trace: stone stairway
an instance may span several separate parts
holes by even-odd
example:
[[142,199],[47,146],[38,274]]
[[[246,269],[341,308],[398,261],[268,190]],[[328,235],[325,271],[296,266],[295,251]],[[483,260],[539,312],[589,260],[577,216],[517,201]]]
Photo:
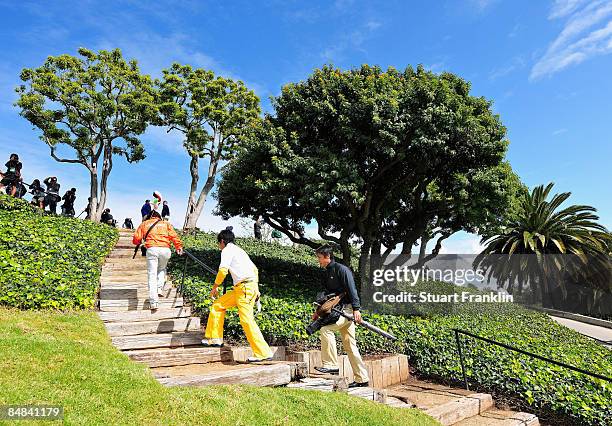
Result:
[[131,242],[133,231],[121,229],[118,242],[107,258],[102,270],[98,315],[104,323],[113,344],[134,361],[147,364],[158,381],[168,386],[187,385],[232,384],[254,384],[264,386],[275,386],[284,385],[298,378],[300,373],[299,362],[275,361],[254,365],[245,363],[247,357],[252,355],[249,348],[206,348],[201,345],[202,334],[200,318],[193,316],[190,308],[172,285],[167,283],[159,300],[159,308],[155,313],[149,309],[146,264],[145,258],[139,254],[132,260],[134,248]]
[[139,254],[132,260],[134,247],[131,243],[133,231],[121,229],[119,239],[102,268],[98,315],[104,323],[113,345],[134,361],[148,365],[157,381],[167,386],[200,386],[222,384],[245,384],[261,386],[278,386],[323,391],[344,391],[354,396],[376,401],[397,408],[417,407],[444,425],[477,426],[481,425],[520,426],[535,426],[539,424],[536,416],[526,413],[495,409],[491,395],[478,393],[426,383],[409,377],[408,362],[406,356],[393,354],[373,356],[365,359],[373,387],[346,390],[347,383],[353,380],[347,356],[340,356],[340,376],[321,375],[313,368],[321,365],[320,351],[290,352],[284,347],[273,347],[274,354],[273,361],[249,365],[245,361],[253,352],[247,347],[206,348],[201,345],[202,329],[199,317],[193,316],[189,306],[170,283],[166,283],[157,312],[149,310],[146,265],[145,258]]

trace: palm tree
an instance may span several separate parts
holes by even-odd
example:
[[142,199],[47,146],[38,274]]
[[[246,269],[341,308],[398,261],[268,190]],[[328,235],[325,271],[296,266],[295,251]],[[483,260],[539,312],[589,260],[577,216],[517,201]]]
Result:
[[487,246],[475,259],[475,267],[486,271],[489,277],[493,277],[498,281],[498,285],[505,285],[510,293],[516,292],[520,295],[525,287],[538,294],[544,307],[551,307],[553,302],[551,296],[558,296],[559,291],[567,301],[567,283],[576,284],[583,290],[588,286],[590,295],[594,295],[593,290],[612,292],[612,271],[610,259],[610,250],[612,246],[612,238],[608,230],[597,222],[596,208],[585,205],[572,205],[561,210],[560,206],[572,195],[568,192],[553,195],[549,202],[548,199],[554,184],[550,183],[545,187],[541,184],[520,200],[517,214],[503,234],[488,238],[483,238],[482,243]]

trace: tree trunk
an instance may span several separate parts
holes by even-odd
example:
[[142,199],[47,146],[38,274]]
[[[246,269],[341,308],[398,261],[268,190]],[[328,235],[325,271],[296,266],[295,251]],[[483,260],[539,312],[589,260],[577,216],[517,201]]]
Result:
[[418,263],[420,263],[424,261],[426,254],[426,247],[429,240],[428,234],[424,233],[423,233],[420,240],[420,245]]
[[184,226],[184,230],[191,230],[195,228],[198,220],[203,210],[208,195],[214,186],[218,163],[218,158],[210,158],[210,162],[208,172],[207,179],[198,197],[197,201],[195,201],[195,195],[199,178],[198,171],[198,158],[192,156],[192,159],[190,167],[192,179],[191,181],[190,196]]
[[195,223],[192,224],[191,218],[195,209],[196,200],[195,200],[198,182],[199,180],[199,163],[198,165],[199,157],[191,155],[190,167],[191,181],[190,190],[188,198],[188,202],[187,207],[183,229],[184,231],[195,227]]
[[90,199],[88,204],[89,212],[86,218],[90,220],[95,222],[99,221],[100,217],[96,216],[98,208],[98,182],[97,169],[95,163],[90,170]]
[[361,251],[359,259],[359,281],[360,289],[364,283],[368,283],[370,278],[370,274],[369,261],[372,243],[368,237],[366,237],[361,247]]

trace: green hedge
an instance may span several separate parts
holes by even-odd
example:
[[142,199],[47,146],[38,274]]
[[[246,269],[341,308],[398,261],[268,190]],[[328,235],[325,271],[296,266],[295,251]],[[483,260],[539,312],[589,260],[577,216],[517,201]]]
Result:
[[99,282],[100,265],[118,237],[116,230],[107,226],[80,219],[43,215],[41,211],[31,206],[25,201],[0,194],[0,304],[25,309],[51,308],[58,309],[87,308],[93,307]]
[[[368,320],[381,327],[394,333],[398,338],[398,342],[391,342],[361,328],[357,329],[359,345],[363,353],[398,352],[409,355],[411,365],[423,375],[458,382],[462,375],[452,328],[458,328],[604,375],[612,376],[612,352],[575,332],[559,325],[545,315],[508,303],[502,304],[461,304],[449,315],[432,314],[426,317],[410,317],[364,313]],[[571,418],[577,424],[609,425],[612,418],[612,384],[595,379],[491,345],[463,337],[468,379],[473,387],[494,391],[498,391],[518,397],[531,406],[555,411]],[[320,271],[311,250],[303,248],[291,248],[250,239],[239,239],[236,243],[246,250],[259,268],[263,310],[257,316],[257,321],[267,340],[274,344],[287,344],[298,347],[319,347],[318,335],[307,337],[304,329],[309,321],[312,310],[311,303],[320,283]],[[184,285],[184,293],[205,317],[210,303],[207,297],[214,277],[190,262]],[[215,237],[212,233],[185,237],[186,247],[215,269],[220,259]],[[235,310],[226,316],[226,338],[243,341],[243,335]],[[181,258],[175,258],[171,265],[175,281],[180,282],[183,265]],[[436,284],[432,288],[449,286]]]

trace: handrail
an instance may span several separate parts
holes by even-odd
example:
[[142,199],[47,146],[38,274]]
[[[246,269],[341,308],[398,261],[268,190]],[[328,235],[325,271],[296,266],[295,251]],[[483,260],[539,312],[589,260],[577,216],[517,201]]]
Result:
[[183,249],[183,253],[190,257],[193,260],[201,266],[208,272],[214,275],[218,274],[217,273],[214,269],[210,267],[199,259],[197,257],[187,250]]
[[[193,254],[187,250],[183,249],[183,254],[186,255],[184,264],[181,283],[178,289],[179,293],[182,293],[186,273],[187,265],[188,260],[190,259],[194,261],[198,264],[205,270],[215,276],[218,272],[203,262],[199,259]],[[226,285],[224,280],[223,287],[223,294],[227,293],[226,292]]]
[[590,372],[580,368],[558,361],[553,360],[518,348],[486,338],[460,329],[452,328],[455,334],[458,353],[460,357],[460,360],[465,387],[469,390],[469,386],[465,369],[459,334],[463,334],[473,338],[511,350],[537,359],[563,367],[586,375],[610,382],[612,383],[612,378],[595,373]]

